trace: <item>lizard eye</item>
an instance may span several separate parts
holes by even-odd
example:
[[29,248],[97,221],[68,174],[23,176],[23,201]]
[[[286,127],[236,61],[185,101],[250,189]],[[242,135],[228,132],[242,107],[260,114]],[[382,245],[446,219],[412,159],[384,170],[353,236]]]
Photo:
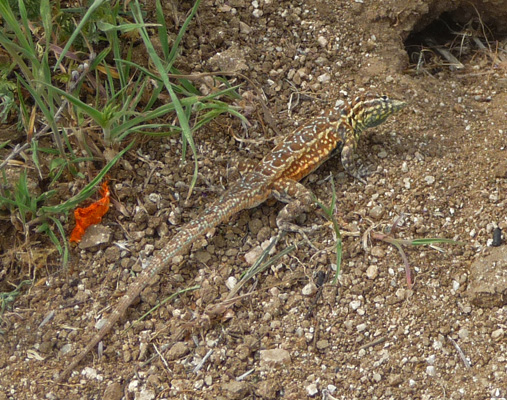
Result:
[[383,101],[387,101],[388,99],[389,98],[385,95],[382,95],[381,98]]

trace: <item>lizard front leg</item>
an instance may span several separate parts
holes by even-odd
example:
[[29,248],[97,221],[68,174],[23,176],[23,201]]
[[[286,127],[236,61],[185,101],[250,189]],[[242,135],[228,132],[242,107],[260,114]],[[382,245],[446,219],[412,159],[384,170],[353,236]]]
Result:
[[341,162],[343,167],[347,173],[364,184],[366,184],[364,177],[370,175],[371,173],[368,169],[360,165],[360,163],[355,163],[354,158],[359,138],[353,133],[355,132],[351,132],[346,134],[343,141],[343,145],[341,151]]

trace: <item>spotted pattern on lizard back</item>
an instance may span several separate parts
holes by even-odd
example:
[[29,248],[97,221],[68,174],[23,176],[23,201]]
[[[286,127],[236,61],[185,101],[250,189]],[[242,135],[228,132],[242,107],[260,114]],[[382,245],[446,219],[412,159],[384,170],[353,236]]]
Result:
[[291,229],[291,225],[286,221],[293,218],[294,214],[305,210],[312,201],[311,193],[299,181],[316,169],[337,150],[341,150],[341,162],[347,172],[362,181],[361,175],[352,166],[353,155],[362,132],[367,129],[381,124],[391,115],[397,112],[405,106],[404,102],[390,99],[385,96],[378,97],[366,96],[357,98],[349,104],[339,104],[299,127],[279,144],[254,168],[234,184],[213,203],[205,209],[202,215],[185,225],[161,250],[156,253],[147,267],[139,274],[111,313],[107,321],[69,365],[59,376],[59,381],[63,381],[72,371],[112,328],[148,284],[152,281],[153,277],[163,271],[174,257],[184,252],[190,245],[209,231],[241,210],[254,207],[273,197],[288,203],[280,213],[277,222],[280,229]]

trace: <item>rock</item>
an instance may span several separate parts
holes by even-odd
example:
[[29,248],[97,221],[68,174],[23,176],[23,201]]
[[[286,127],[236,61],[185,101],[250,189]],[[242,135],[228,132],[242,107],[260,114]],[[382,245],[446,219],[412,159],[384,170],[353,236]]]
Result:
[[329,341],[325,339],[317,341],[316,345],[317,349],[322,350],[324,350],[329,347]]
[[507,160],[502,160],[494,169],[494,176],[497,178],[507,178]]
[[384,209],[380,205],[378,206],[374,206],[369,212],[370,217],[375,220],[379,220],[382,216],[384,212]]
[[290,354],[287,350],[281,349],[271,349],[267,350],[260,350],[260,366],[267,366],[286,365],[290,364],[291,360]]
[[303,287],[302,292],[303,295],[306,296],[311,296],[316,293],[318,289],[316,285],[312,282],[309,283]]
[[378,275],[378,269],[377,265],[371,265],[367,268],[366,273],[367,278],[372,280],[375,279]]
[[110,228],[102,225],[91,225],[86,231],[79,245],[79,249],[88,249],[111,243],[112,232]]
[[318,392],[318,389],[316,384],[314,382],[306,387],[306,390],[309,396],[311,397],[315,396]]
[[178,359],[188,354],[189,350],[187,344],[184,342],[176,342],[167,353],[167,359],[171,361]]
[[123,396],[123,389],[120,383],[116,382],[114,382],[108,386],[104,392],[103,398],[105,399],[116,400],[121,400]]
[[255,394],[263,399],[269,400],[272,399],[279,399],[279,393],[282,389],[281,382],[276,379],[269,379],[264,381],[259,382],[255,390]]
[[488,255],[483,255],[472,263],[470,270],[470,278],[467,293],[470,298],[471,303],[476,306],[486,308],[501,307],[507,304],[507,246],[501,246],[499,247],[491,247]]
[[248,394],[249,390],[248,389],[248,384],[245,382],[235,381],[231,381],[226,383],[222,384],[222,389],[227,399],[233,399],[233,400],[245,398]]
[[435,181],[435,177],[430,175],[429,175],[424,178],[424,179],[428,185],[432,185]]
[[226,281],[225,283],[226,287],[230,290],[234,289],[238,281],[237,280],[234,276],[230,276]]

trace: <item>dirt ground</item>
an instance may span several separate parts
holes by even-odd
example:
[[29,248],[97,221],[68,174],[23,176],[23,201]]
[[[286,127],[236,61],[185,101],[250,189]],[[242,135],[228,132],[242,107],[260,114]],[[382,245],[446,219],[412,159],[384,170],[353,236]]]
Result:
[[[507,253],[505,246],[491,247],[495,227],[507,229],[507,63],[491,56],[506,50],[478,51],[472,39],[483,33],[471,7],[461,14],[462,21],[436,34],[447,49],[461,49],[462,68],[451,65],[427,45],[422,59],[419,55],[424,31],[410,37],[453,3],[416,0],[339,1],[205,0],[184,41],[179,67],[185,74],[234,69],[248,78],[232,77],[233,83],[242,83],[240,107],[252,126],[246,127],[233,117],[223,116],[195,135],[199,151],[199,179],[191,198],[185,200],[194,165],[190,158],[182,163],[180,138],[144,141],[110,174],[114,205],[101,225],[112,236],[109,244],[72,253],[72,270],[62,269],[55,260],[37,273],[44,283],[25,289],[5,316],[0,351],[0,399],[306,399],[507,399]],[[239,291],[241,298],[232,304],[223,303],[232,283],[250,266],[244,257],[257,253],[277,232],[276,217],[283,205],[270,203],[239,213],[164,272],[103,341],[103,355],[90,354],[65,384],[55,384],[55,377],[96,331],[96,326],[141,269],[140,257],[162,247],[181,225],[197,216],[202,208],[238,177],[237,166],[241,160],[258,161],[280,136],[337,101],[365,92],[382,93],[408,102],[408,107],[362,140],[358,152],[364,162],[376,171],[364,185],[345,174],[336,157],[302,182],[324,201],[331,203],[331,174],[337,190],[337,217],[344,232],[342,272],[337,286],[328,278],[321,289],[317,285],[322,274],[333,275],[335,237],[329,225],[308,235],[312,247],[297,234],[288,234],[276,247],[275,254],[295,244],[295,248]],[[372,232],[384,232],[398,222],[394,237],[406,239],[437,237],[459,240],[465,244],[405,248],[416,283],[409,290],[400,253],[386,242],[372,239]],[[200,288],[174,297],[132,328],[133,322],[164,298],[198,284]],[[167,6],[167,21],[181,23],[191,4]],[[326,224],[318,213],[310,213],[299,220],[302,225]],[[51,247],[50,243],[30,244],[42,251]],[[210,80],[204,79],[198,86],[210,91]],[[488,38],[501,33],[496,26]]]

